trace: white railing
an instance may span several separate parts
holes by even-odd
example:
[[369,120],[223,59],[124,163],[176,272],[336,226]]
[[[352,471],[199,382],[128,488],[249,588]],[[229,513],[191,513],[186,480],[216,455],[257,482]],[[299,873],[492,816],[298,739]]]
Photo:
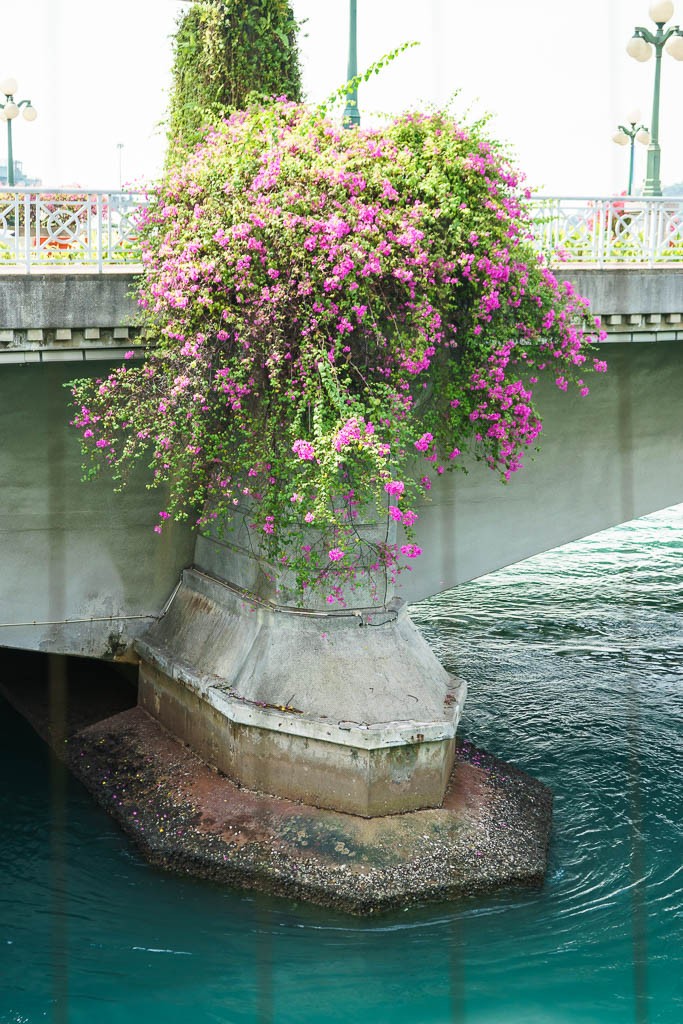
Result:
[[[70,190],[0,188],[0,268],[16,267],[30,274],[31,270],[75,266],[96,268],[100,272],[109,266],[139,264],[140,254],[136,233],[137,211],[145,204],[146,194],[140,191]],[[554,260],[603,266],[616,263],[652,266],[661,262],[683,262],[683,197],[557,197],[537,196],[531,200],[537,246]]]
[[137,239],[136,215],[146,198],[145,192],[34,188],[23,189],[0,187],[0,268],[17,267],[28,273],[36,269],[59,268],[67,269],[71,266],[91,267],[101,272],[108,266],[139,263],[140,255]]
[[539,248],[552,257],[574,263],[587,263],[603,267],[609,264],[630,264],[651,266],[664,262],[683,262],[683,197],[628,197],[623,195],[600,197],[533,197],[532,204],[536,241]]

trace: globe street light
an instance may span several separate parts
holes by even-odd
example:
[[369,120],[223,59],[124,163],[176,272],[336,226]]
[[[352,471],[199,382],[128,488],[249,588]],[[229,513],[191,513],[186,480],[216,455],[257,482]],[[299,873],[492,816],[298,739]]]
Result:
[[29,100],[15,101],[14,96],[18,88],[17,80],[13,78],[8,78],[0,83],[0,93],[5,95],[5,103],[0,103],[0,118],[7,122],[7,152],[8,156],[7,175],[8,186],[14,186],[14,164],[12,144],[12,121],[19,115],[21,106],[23,109],[23,117],[30,122],[36,120],[37,112]]
[[[349,17],[349,45],[348,60],[347,81],[353,80],[357,75],[357,49],[356,38],[357,16],[357,0],[350,0]],[[354,85],[347,95],[347,103],[344,111],[343,120],[344,127],[358,127],[360,123],[360,113],[358,107],[357,87]]]
[[651,139],[648,149],[646,178],[643,190],[643,195],[661,196],[659,129],[659,115],[661,60],[663,48],[677,60],[683,60],[683,32],[678,25],[669,27],[665,32],[664,25],[673,16],[674,6],[672,0],[659,0],[650,4],[649,13],[656,26],[656,33],[652,33],[649,29],[639,26],[635,28],[633,36],[626,48],[630,56],[639,61],[644,62],[650,59],[654,47],[656,60],[654,91],[651,124]]
[[648,145],[650,142],[650,134],[647,129],[642,123],[638,124],[641,117],[640,111],[635,110],[627,115],[627,120],[630,127],[623,125],[618,125],[618,130],[612,137],[615,143],[623,146],[630,143],[630,153],[628,187],[627,194],[630,196],[632,192],[634,163],[634,144],[636,140],[643,145]]

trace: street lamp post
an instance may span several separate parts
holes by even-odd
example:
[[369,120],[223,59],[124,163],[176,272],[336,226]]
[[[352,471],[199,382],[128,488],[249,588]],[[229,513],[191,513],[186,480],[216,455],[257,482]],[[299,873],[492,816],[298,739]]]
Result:
[[23,117],[30,122],[36,120],[37,112],[29,100],[15,101],[14,97],[18,88],[17,80],[10,78],[0,82],[0,93],[5,95],[5,102],[0,104],[0,118],[7,122],[7,182],[9,187],[14,186],[14,163],[12,143],[12,121],[19,116],[20,110],[23,106]]
[[636,140],[643,145],[648,145],[650,141],[650,133],[642,123],[638,124],[641,116],[639,111],[634,110],[627,117],[629,128],[625,125],[619,125],[618,130],[612,137],[614,142],[622,146],[630,143],[629,173],[627,194],[630,196],[632,192],[634,167],[634,145]]
[[671,19],[674,9],[673,0],[659,0],[650,4],[649,13],[656,26],[656,33],[652,33],[649,29],[639,26],[635,28],[633,36],[626,48],[630,56],[643,63],[651,58],[653,47],[655,52],[655,75],[651,127],[651,139],[648,149],[646,178],[643,190],[644,195],[661,196],[659,128],[659,117],[661,62],[663,48],[677,60],[683,60],[683,32],[678,25],[672,26],[665,30],[664,25]]
[[[349,47],[348,58],[347,81],[354,79],[357,75],[357,43],[356,39],[357,29],[357,0],[350,0],[349,15]],[[343,123],[345,127],[358,127],[360,123],[360,113],[358,107],[358,98],[356,85],[349,91],[343,117]]]

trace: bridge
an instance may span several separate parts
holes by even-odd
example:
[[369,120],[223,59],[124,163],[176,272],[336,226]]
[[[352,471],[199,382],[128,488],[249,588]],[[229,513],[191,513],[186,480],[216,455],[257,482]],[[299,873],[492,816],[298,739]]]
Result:
[[[255,563],[238,544],[228,546],[177,525],[158,537],[152,532],[160,503],[141,475],[122,494],[113,494],[108,479],[82,484],[77,433],[69,429],[65,382],[79,375],[101,375],[127,351],[142,347],[132,292],[138,267],[134,225],[136,196],[98,193],[55,200],[53,192],[0,193],[0,354],[0,646],[141,663],[140,700],[144,707],[213,764],[250,787],[369,816],[440,803],[453,760],[454,737],[466,687],[446,674],[411,625],[404,605],[531,555],[683,500],[680,440],[683,435],[683,254],[681,200],[608,198],[539,201],[539,232],[565,253],[561,271],[590,301],[608,333],[604,354],[610,368],[586,399],[560,393],[551,383],[537,393],[544,424],[541,451],[506,486],[481,465],[440,478],[420,513],[416,539],[425,550],[416,569],[402,575],[378,612],[362,603],[334,613],[322,607],[299,611],[264,594]],[[293,693],[301,715],[288,713]],[[420,679],[419,711],[412,692]]]

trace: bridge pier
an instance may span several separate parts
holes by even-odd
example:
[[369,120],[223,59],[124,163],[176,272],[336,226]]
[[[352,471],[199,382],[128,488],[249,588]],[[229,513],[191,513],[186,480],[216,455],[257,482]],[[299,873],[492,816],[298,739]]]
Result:
[[[368,593],[347,609],[296,608],[285,592],[278,594],[242,546],[194,539],[182,525],[153,539],[160,497],[147,491],[145,473],[135,474],[126,493],[113,495],[108,480],[82,485],[77,437],[69,427],[64,381],[85,374],[99,375],[139,343],[127,276],[80,275],[75,293],[71,275],[53,272],[23,280],[15,273],[0,282],[0,494],[0,646],[118,660],[138,641],[141,704],[75,731],[57,751],[152,861],[188,873],[363,912],[511,884],[540,884],[545,870],[551,799],[545,787],[455,738],[465,688],[437,663],[388,588],[376,603]],[[544,423],[542,453],[505,487],[485,471],[439,478],[421,512],[415,539],[426,550],[414,572],[401,578],[401,597],[413,602],[562,543],[681,501],[683,340],[680,268],[591,270],[567,268],[567,275],[603,316],[609,337],[603,352],[611,368],[587,400],[560,394],[551,380],[537,390]],[[29,697],[19,676],[12,681],[17,705]],[[186,567],[171,603],[164,604],[182,568]]]
[[[194,566],[186,570],[166,613],[135,644],[141,658],[139,704],[210,764],[241,785],[268,794],[365,817],[392,814],[441,805],[454,762],[456,731],[466,692],[465,683],[445,671],[407,615],[405,603],[391,596],[381,604],[366,605],[367,592],[360,593],[357,605],[331,612],[320,597],[301,609],[276,593],[270,574],[246,548],[202,537],[198,539]],[[380,580],[382,595],[386,592],[386,580]]]

